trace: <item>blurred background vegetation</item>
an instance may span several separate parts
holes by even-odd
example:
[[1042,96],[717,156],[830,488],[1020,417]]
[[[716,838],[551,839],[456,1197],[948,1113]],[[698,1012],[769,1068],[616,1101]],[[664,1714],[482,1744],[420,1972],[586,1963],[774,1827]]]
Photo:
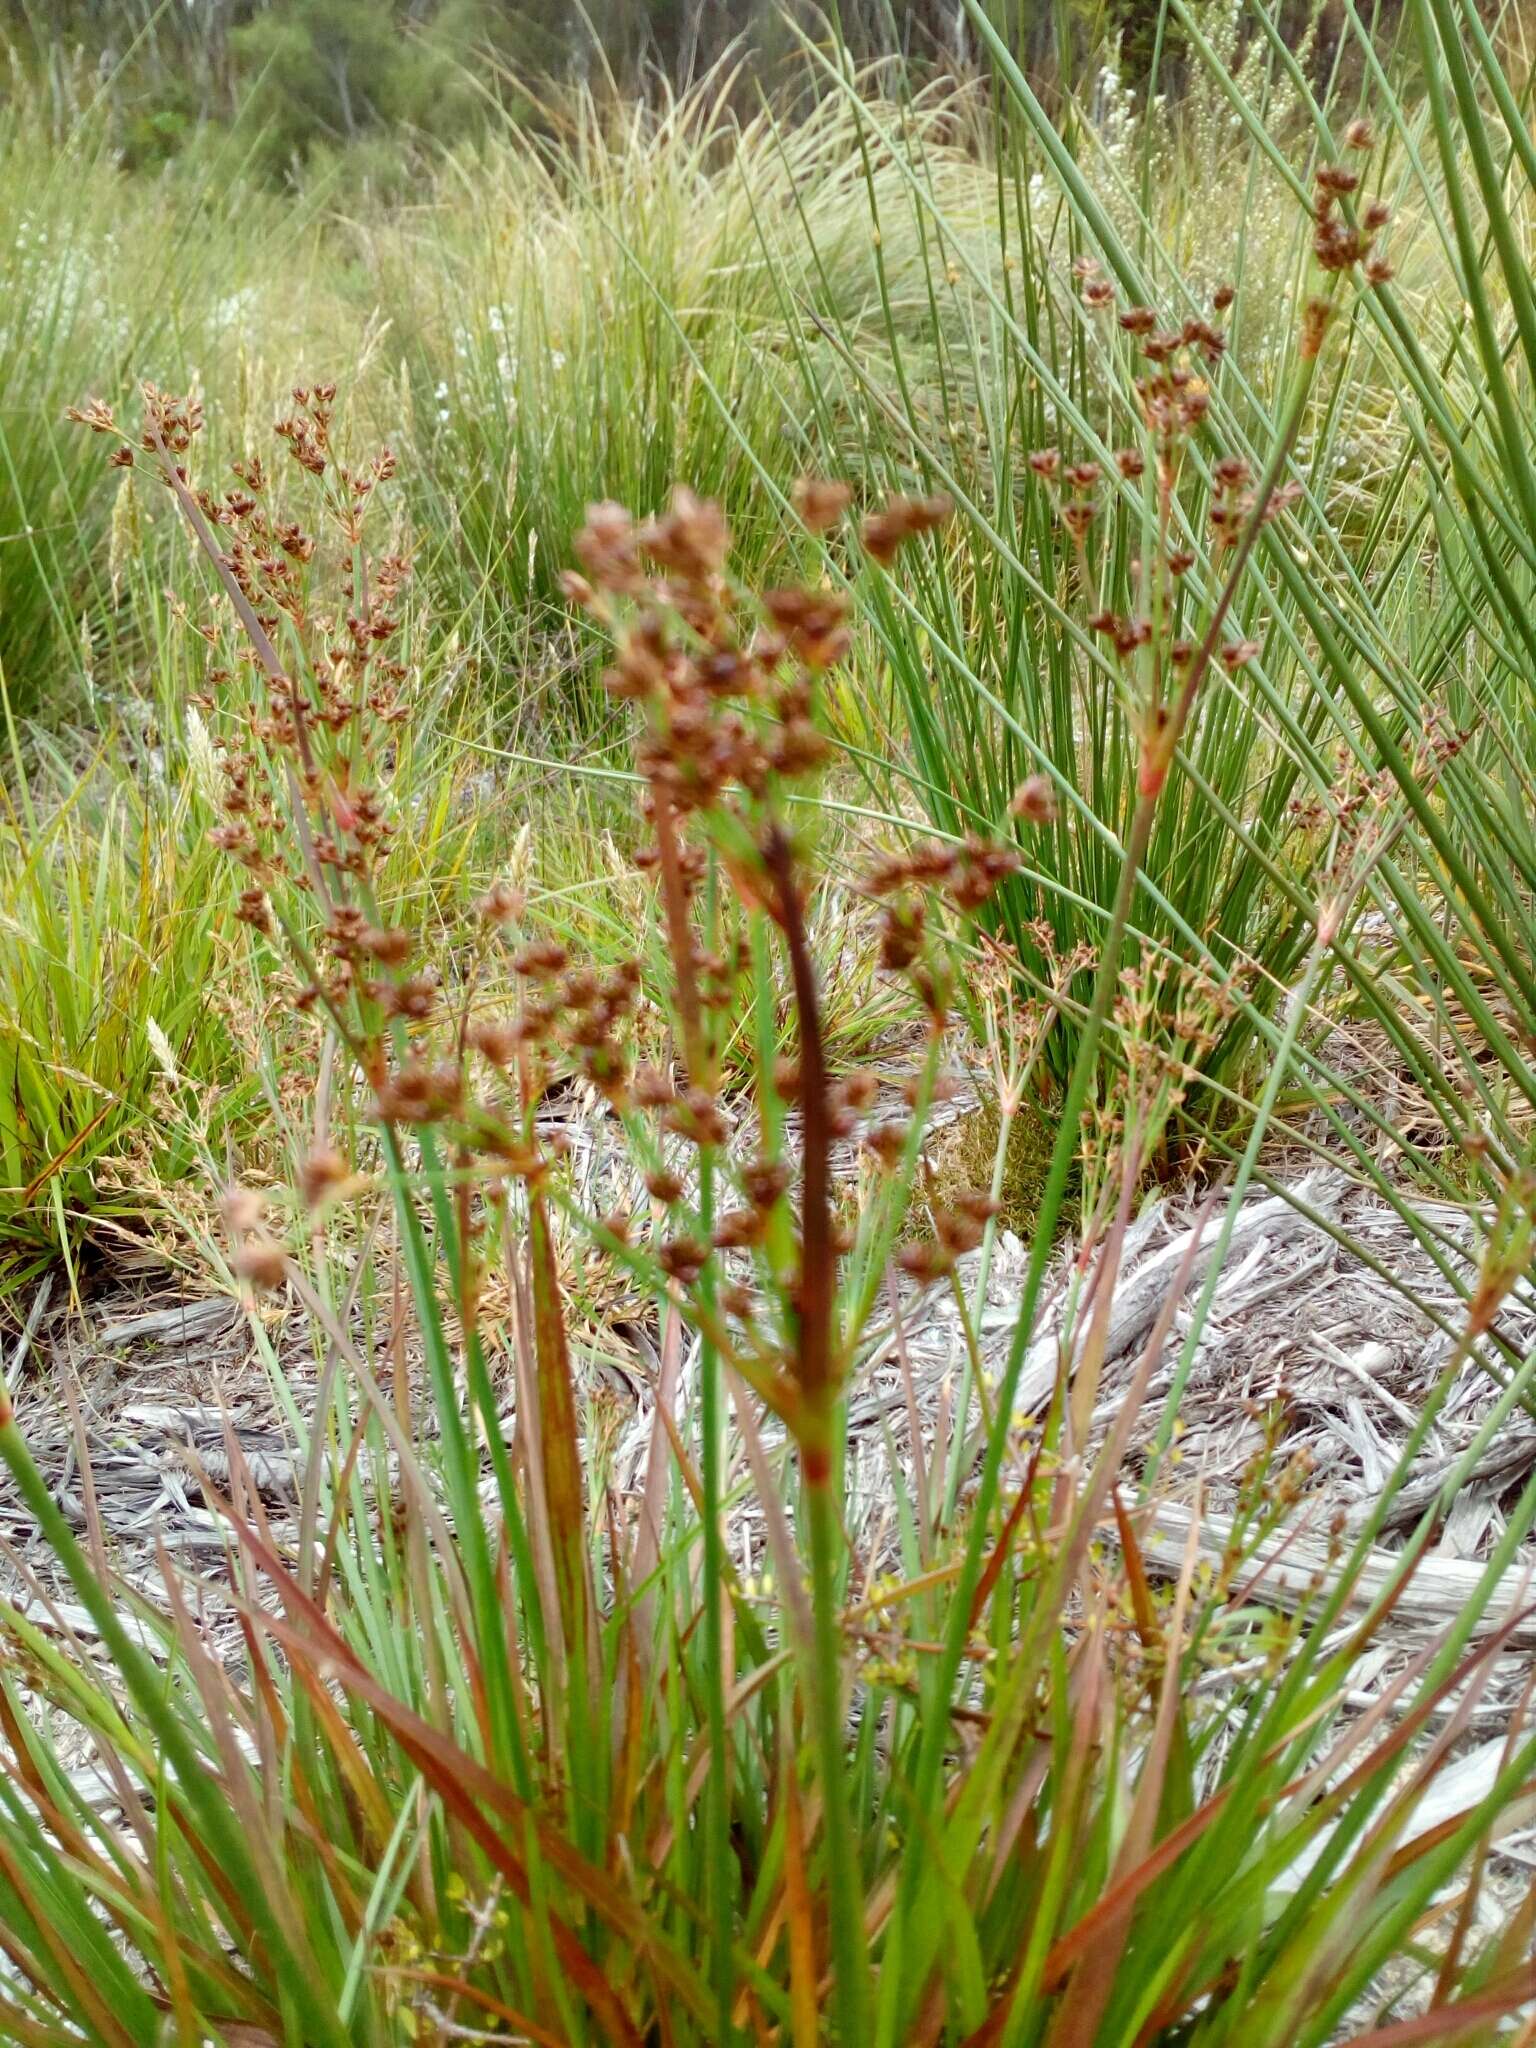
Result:
[[[960,0],[840,0],[828,9],[804,0],[529,0],[0,0],[0,30],[9,48],[12,90],[44,88],[62,119],[77,109],[82,88],[106,92],[121,160],[129,168],[154,166],[234,133],[268,177],[293,178],[343,152],[375,178],[399,179],[410,161],[409,139],[463,141],[508,114],[537,123],[547,94],[573,82],[605,85],[626,94],[682,88],[726,62],[738,102],[777,97],[798,78],[799,35],[835,36],[856,64],[898,59],[909,79],[977,68],[978,36]],[[1177,81],[1178,36],[1161,36],[1159,0],[990,0],[988,12],[1031,78],[1049,90],[1111,48],[1137,78],[1158,64],[1164,85]],[[1327,64],[1341,25],[1327,11],[1309,35],[1315,61]],[[1295,0],[1278,17],[1298,41],[1315,11]]]

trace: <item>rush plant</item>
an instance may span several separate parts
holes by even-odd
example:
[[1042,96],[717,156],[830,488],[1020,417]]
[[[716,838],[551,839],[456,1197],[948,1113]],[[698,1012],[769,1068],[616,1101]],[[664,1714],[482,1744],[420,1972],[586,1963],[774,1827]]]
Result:
[[[1177,668],[1142,680],[1133,826],[1041,1204],[1010,1365],[900,1471],[888,1537],[859,1512],[844,1469],[848,1401],[870,1359],[900,1345],[914,1290],[944,1285],[975,1329],[960,1259],[990,1238],[986,1193],[930,1202],[921,1161],[958,969],[957,938],[1023,856],[995,836],[904,846],[865,865],[869,943],[924,1020],[897,1054],[841,1064],[830,1056],[806,921],[821,881],[810,796],[828,758],[821,703],[858,620],[835,589],[742,587],[720,509],[683,490],[649,523],[607,503],[588,513],[568,591],[613,645],[609,691],[634,709],[651,914],[673,967],[661,1018],[648,1019],[634,966],[591,967],[536,925],[515,879],[491,888],[435,956],[389,894],[389,846],[407,827],[391,783],[413,713],[414,618],[404,555],[370,541],[395,465],[333,447],[334,391],[306,386],[279,432],[319,511],[313,518],[249,456],[219,489],[196,476],[197,404],[150,388],[131,431],[98,402],[81,416],[178,507],[215,592],[202,711],[221,750],[224,816],[216,831],[259,968],[314,1032],[315,1120],[283,1189],[228,1188],[225,1260],[302,1456],[297,1536],[279,1532],[233,1440],[228,1486],[200,1482],[229,1528],[228,1578],[196,1589],[238,1617],[244,1658],[213,1657],[187,1579],[167,1558],[162,1600],[116,1581],[93,1508],[81,1542],[29,1458],[19,1389],[0,1415],[0,1453],[101,1647],[6,1606],[0,1710],[0,2016],[17,2042],[321,2044],[521,2039],[550,2043],[1186,2043],[1323,2048],[1436,1920],[1536,1762],[1520,1734],[1488,1794],[1432,1829],[1414,1818],[1516,1620],[1475,1633],[1536,1502],[1521,1498],[1475,1602],[1369,1715],[1346,1702],[1430,1528],[1427,1519],[1389,1593],[1351,1619],[1348,1597],[1386,1500],[1287,1620],[1260,1607],[1243,1558],[1297,1512],[1305,1473],[1259,1465],[1222,1569],[1149,1576],[1142,1538],[1167,1477],[1128,1468],[1129,1435],[1171,1331],[1168,1302],[1107,1434],[1090,1431],[1105,1314],[1141,1170],[1168,1105],[1153,1066],[1132,1073],[1083,1232],[1088,1298],[1043,1420],[1015,1418],[1012,1403],[1120,980],[1131,899],[1189,712],[1221,658],[1231,587],[1274,509],[1283,445],[1236,508],[1226,577]],[[615,1487],[572,1274],[575,1263],[626,1288],[657,1360],[639,1487]],[[1520,1919],[1480,1943],[1457,1918],[1422,2019],[1356,2039],[1483,2038],[1528,1990]],[[865,520],[859,545],[892,584],[943,544],[947,500],[900,497]],[[1446,1389],[1524,1268],[1530,1191],[1512,1179]],[[1145,474],[1175,485],[1194,392],[1153,361]],[[320,1373],[313,1412],[297,1407],[260,1301],[281,1292],[307,1312]],[[605,1176],[579,1176],[559,1141],[569,1103],[601,1138]],[[62,1763],[65,1730],[101,1761],[112,1805]],[[813,529],[842,518],[845,493],[811,482],[798,502]],[[1318,904],[1311,957],[1326,955],[1336,912]],[[1150,603],[1176,571],[1148,550]]]

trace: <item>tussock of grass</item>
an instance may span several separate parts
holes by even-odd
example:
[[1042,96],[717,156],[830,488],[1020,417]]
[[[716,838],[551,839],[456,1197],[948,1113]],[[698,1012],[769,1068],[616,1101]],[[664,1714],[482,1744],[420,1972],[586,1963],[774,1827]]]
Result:
[[[942,1207],[951,1202],[959,1189],[992,1186],[1001,1142],[1002,1160],[998,1196],[998,1226],[1023,1239],[1034,1233],[1047,1178],[1055,1131],[1043,1106],[1032,1100],[1011,1117],[1004,1137],[1002,1108],[996,1099],[987,1095],[943,1133],[933,1147],[932,1171],[934,1200]],[[1065,1206],[1064,1223],[1070,1226],[1081,1189],[1072,1189]]]
[[[84,1226],[112,1219],[132,1224],[154,1206],[157,1186],[193,1171],[201,1155],[185,1134],[189,1100],[215,1146],[248,1131],[255,1091],[237,1078],[236,1049],[224,1003],[238,974],[225,930],[217,868],[195,793],[142,762],[137,785],[102,751],[77,766],[57,761],[29,774],[14,753],[0,827],[0,1008],[7,1019],[4,1086],[0,1103],[0,1286],[17,1286],[50,1258],[68,1258]],[[105,1163],[126,1154],[134,1160],[137,1186],[114,1185]]]

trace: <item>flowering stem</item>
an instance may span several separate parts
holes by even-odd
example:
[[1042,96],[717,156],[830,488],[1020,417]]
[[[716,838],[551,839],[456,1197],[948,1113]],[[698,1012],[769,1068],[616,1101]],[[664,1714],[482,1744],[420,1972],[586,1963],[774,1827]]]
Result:
[[[293,716],[295,738],[304,777],[313,777],[315,769],[307,723],[297,687],[290,683],[270,638],[221,551],[194,496],[179,471],[154,421],[147,422],[161,470],[197,543],[209,561],[274,692],[285,695]],[[323,906],[330,902],[325,879],[317,858],[307,804],[291,765],[285,764],[295,827],[316,901]]]
[[848,1806],[838,1579],[842,1549],[843,1437],[837,1412],[838,1376],[834,1369],[834,1295],[836,1280],[831,1211],[829,1085],[816,979],[788,837],[776,820],[765,835],[762,855],[775,887],[776,913],[789,953],[798,1027],[802,1137],[801,1255],[797,1291],[794,1372],[803,1397],[795,1431],[801,1461],[811,1557],[813,1621],[813,1700],[827,1842],[827,1863],[839,2038],[849,2044],[862,2043],[866,2037],[868,1963],[854,1822]]
[[[726,1567],[723,1524],[721,1363],[717,1349],[703,1330],[700,1335],[700,1412],[704,1563],[704,1617],[709,1765],[705,1788],[705,1845],[709,1918],[712,1930],[712,1986],[718,2005],[719,2038],[723,2044],[732,2040],[733,1938],[732,1866],[729,1827],[730,1770],[725,1693],[726,1687],[724,1609]],[[713,1225],[715,1186],[713,1148],[705,1147],[700,1154],[700,1225],[707,1239]],[[711,1318],[716,1307],[712,1259],[702,1269],[698,1283],[702,1300]]]
[[[998,1496],[1019,1382],[1079,1140],[1079,1127],[1097,1067],[1100,1038],[1115,996],[1126,934],[1166,775],[1220,637],[1222,627],[1293,448],[1315,373],[1316,354],[1303,351],[1298,359],[1279,435],[1184,685],[1168,711],[1156,741],[1164,772],[1149,775],[1147,753],[1092,997],[1069,1080],[1036,1221],[1033,1243],[1008,1357],[998,1391],[996,1424],[988,1439],[942,1653],[933,1681],[936,1700],[950,1700],[965,1653],[974,1601]],[[950,1735],[948,1717],[940,1711],[927,1720],[917,1763],[912,1802],[916,1814],[933,1812]],[[909,1857],[888,1941],[892,1957],[902,1956],[908,1918],[924,1877],[924,1858]],[[899,1989],[894,1985],[880,2017],[894,2011]],[[927,1968],[928,1945],[917,1945]]]
[[[846,1791],[848,1772],[842,1696],[842,1649],[838,1579],[844,1541],[839,1492],[828,1480],[814,1481],[806,1474],[805,1497],[810,1541],[814,1648],[813,1690],[819,1770],[822,1781],[832,1945],[835,1965],[835,1993],[839,2040],[850,2045],[867,2041],[868,1959],[855,1831]],[[830,1471],[832,1455],[833,1418],[828,1414],[827,1464]]]
[[[810,1410],[831,1403],[833,1378],[833,1304],[835,1280],[830,1193],[830,1136],[827,1069],[814,964],[804,924],[789,841],[776,821],[765,836],[764,860],[776,888],[778,920],[787,940],[799,1030],[800,1094],[803,1146],[802,1245],[797,1307],[796,1376]],[[830,1476],[814,1466],[803,1442],[801,1448],[809,1480]]]
[[[711,1975],[721,2043],[732,2039],[733,1933],[732,1860],[729,1829],[730,1763],[727,1732],[724,1609],[726,1567],[723,1525],[721,1371],[719,1354],[707,1331],[715,1308],[712,1262],[707,1260],[697,1282],[706,1317],[700,1336],[700,1412],[704,1585],[704,1624],[708,1766],[704,1795],[705,1910],[711,1930]],[[694,946],[675,814],[664,785],[653,779],[650,790],[657,838],[662,904],[674,974],[685,1064],[691,1088],[709,1088],[714,1076],[695,971]],[[714,1220],[714,1148],[704,1144],[699,1153],[700,1223],[707,1240]]]

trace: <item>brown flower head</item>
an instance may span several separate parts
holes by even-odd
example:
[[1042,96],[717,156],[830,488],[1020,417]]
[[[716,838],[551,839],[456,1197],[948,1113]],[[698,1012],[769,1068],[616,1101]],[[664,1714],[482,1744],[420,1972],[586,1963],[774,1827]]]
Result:
[[1054,787],[1047,776],[1037,773],[1026,778],[1014,793],[1009,805],[1009,814],[1027,823],[1041,825],[1055,822],[1059,816],[1059,805]]
[[622,593],[634,593],[643,586],[634,523],[629,511],[614,501],[604,501],[588,506],[586,525],[576,534],[573,546],[593,585],[597,588]]
[[953,502],[947,495],[937,494],[926,497],[896,496],[883,509],[866,518],[860,531],[866,552],[879,563],[888,564],[903,545],[917,536],[934,531],[953,515]]
[[850,487],[844,483],[805,476],[794,487],[794,504],[802,523],[813,533],[823,532],[836,524],[846,510],[851,500]]
[[718,502],[701,500],[685,486],[676,487],[667,514],[644,525],[638,537],[641,548],[671,574],[690,585],[702,586],[721,573],[730,545],[730,532]]

